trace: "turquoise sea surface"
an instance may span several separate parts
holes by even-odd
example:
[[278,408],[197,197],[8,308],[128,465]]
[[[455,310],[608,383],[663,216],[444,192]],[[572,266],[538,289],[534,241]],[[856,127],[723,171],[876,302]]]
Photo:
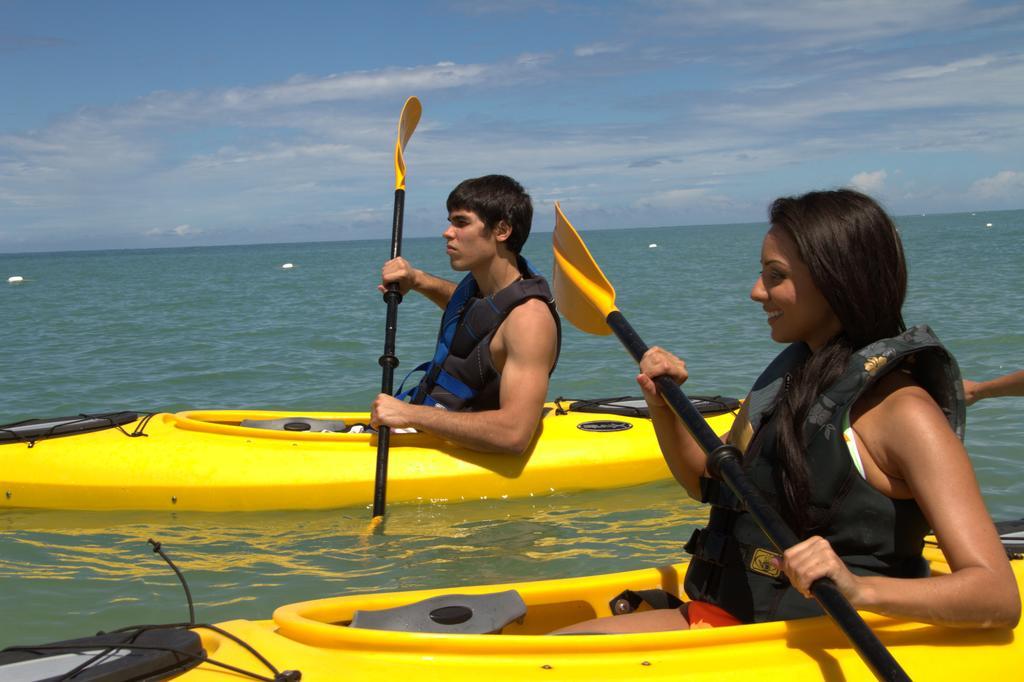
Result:
[[[370,506],[319,512],[208,514],[0,510],[0,646],[80,636],[129,624],[186,620],[185,599],[174,575],[145,542],[157,538],[188,578],[200,622],[268,617],[278,604],[343,593],[448,586],[600,573],[671,562],[682,556],[682,545],[707,512],[671,481],[598,493],[560,493],[526,501],[494,500],[448,505],[391,506],[385,534],[363,539]],[[390,244],[379,241],[0,255],[0,423],[93,411],[255,407],[296,411],[365,409],[379,388],[385,307],[375,286]],[[763,224],[609,230],[582,233],[617,292],[617,304],[648,344],[666,346],[686,358],[691,374],[688,393],[741,396],[775,352],[763,313],[747,296],[758,270]],[[1024,210],[899,217],[911,272],[905,316],[908,324],[928,323],[956,355],[967,378],[988,378],[1024,367],[1022,244],[1024,240]],[[967,442],[988,506],[996,519],[1024,518],[1024,452],[1019,443],[1024,397],[984,400],[968,410]],[[586,336],[566,324],[562,356],[548,395],[575,398],[637,394],[634,363],[613,337]],[[398,311],[400,375],[431,354],[440,311],[418,296],[408,296]],[[403,255],[437,275],[451,275],[440,237],[405,241]],[[541,272],[551,271],[550,234],[534,233],[524,252]]]

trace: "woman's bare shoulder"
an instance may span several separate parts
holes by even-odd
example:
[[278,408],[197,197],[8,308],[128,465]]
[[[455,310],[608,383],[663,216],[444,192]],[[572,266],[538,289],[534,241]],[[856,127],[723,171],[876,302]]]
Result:
[[878,411],[879,415],[891,419],[904,420],[922,410],[933,415],[942,415],[941,409],[929,393],[913,377],[909,372],[896,370],[880,378],[865,394],[858,402],[856,413],[865,413],[869,411]]
[[856,405],[853,417],[854,427],[880,468],[893,478],[905,480],[910,466],[932,459],[946,459],[955,451],[962,454],[962,446],[949,424],[946,416],[931,395],[907,373],[896,371],[881,378]]

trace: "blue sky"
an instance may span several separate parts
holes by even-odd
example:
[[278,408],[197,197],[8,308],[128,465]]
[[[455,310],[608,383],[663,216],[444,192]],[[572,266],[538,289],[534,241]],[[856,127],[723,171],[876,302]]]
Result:
[[602,4],[575,0],[410,2],[70,2],[0,0],[0,252],[232,244],[390,237],[393,190],[392,156],[397,118],[406,96],[418,95],[424,106],[423,120],[408,146],[407,236],[441,234],[448,191],[463,178],[500,171],[518,178],[535,197],[535,230],[550,230],[555,199],[582,229],[762,221],[771,198],[821,188],[854,185],[876,196],[895,214],[1024,208],[1024,6],[1018,1],[902,0],[758,2],[637,0]]

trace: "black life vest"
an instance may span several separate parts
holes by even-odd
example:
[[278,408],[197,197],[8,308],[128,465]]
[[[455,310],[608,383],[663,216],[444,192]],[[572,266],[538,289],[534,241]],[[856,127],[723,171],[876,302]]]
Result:
[[531,299],[538,298],[547,304],[555,321],[557,333],[556,350],[556,364],[561,344],[561,327],[551,291],[545,279],[535,271],[525,259],[518,255],[517,262],[522,278],[490,296],[482,297],[473,275],[467,275],[456,288],[444,311],[433,358],[410,372],[424,371],[424,375],[418,385],[407,391],[400,388],[396,396],[401,399],[409,398],[413,404],[439,405],[452,410],[477,411],[497,409],[500,405],[500,375],[493,365],[490,348],[493,335],[513,309]]
[[[825,537],[854,574],[917,577],[927,575],[927,564],[922,557],[923,538],[931,529],[914,499],[891,499],[872,487],[857,471],[843,436],[843,424],[856,400],[883,376],[897,367],[907,369],[943,410],[953,430],[963,439],[966,409],[958,364],[927,326],[917,326],[896,337],[877,341],[852,354],[846,371],[815,400],[804,423],[804,438],[810,486],[809,515],[814,526],[806,534]],[[688,596],[718,605],[746,623],[817,616],[823,613],[816,601],[802,597],[774,565],[770,557],[779,556],[772,544],[725,485],[710,479],[701,479],[702,500],[712,505],[708,527],[695,532],[685,548],[693,555],[684,583]],[[789,372],[804,362],[810,352],[804,344],[794,344],[782,352],[756,381],[748,399],[749,420],[754,432],[746,456],[748,474],[770,504],[781,511],[783,499],[772,414]]]

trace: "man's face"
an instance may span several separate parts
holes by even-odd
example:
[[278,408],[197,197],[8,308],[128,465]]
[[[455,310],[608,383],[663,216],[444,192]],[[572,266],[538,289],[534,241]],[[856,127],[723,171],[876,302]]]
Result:
[[448,214],[449,225],[442,235],[446,241],[446,250],[452,269],[458,271],[470,271],[478,264],[492,260],[497,252],[497,242],[493,231],[487,230],[484,223],[475,212],[464,209],[455,209]]

